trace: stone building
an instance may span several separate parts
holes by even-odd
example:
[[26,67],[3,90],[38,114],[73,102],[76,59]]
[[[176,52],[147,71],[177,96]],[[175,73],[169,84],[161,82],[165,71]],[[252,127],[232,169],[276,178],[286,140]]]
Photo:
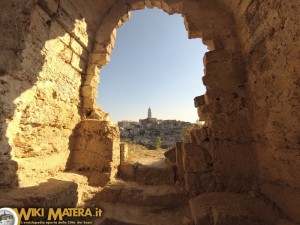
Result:
[[[0,0],[0,7],[0,170],[0,207],[8,206],[71,207],[93,203],[98,206],[106,196],[106,222],[121,224],[173,225],[182,224],[243,224],[294,225],[300,223],[300,166],[299,155],[300,147],[299,64],[300,0],[92,0]],[[147,167],[124,165],[123,174],[143,184],[132,190],[134,186],[118,189],[110,188],[105,194],[99,186],[105,186],[115,178],[120,164],[119,131],[109,123],[107,116],[96,103],[99,72],[109,61],[117,35],[117,29],[130,18],[130,11],[146,8],[158,8],[169,14],[177,13],[183,16],[188,38],[200,38],[208,48],[203,60],[205,71],[202,79],[207,89],[205,94],[196,98],[195,103],[199,116],[206,122],[204,127],[193,132],[192,143],[177,143],[175,161],[171,167]],[[174,190],[174,183],[183,184],[187,194],[178,196]],[[140,220],[134,220],[130,215],[140,216]]]
[[152,112],[150,107],[149,106],[148,113],[148,117],[145,119],[140,119],[139,122],[141,124],[145,126],[145,125],[149,124],[161,122],[158,120],[156,119],[158,118],[153,118],[152,116]]
[[118,123],[120,130],[120,137],[122,141],[127,141],[143,145],[151,149],[153,149],[156,141],[158,137],[161,138],[162,143],[161,144],[161,148],[168,148],[174,146],[176,142],[180,141],[181,137],[181,133],[183,129],[192,123],[182,121],[172,120],[159,120],[156,118],[152,118],[151,107],[148,110],[148,117],[145,119],[140,119],[139,122],[129,121],[122,121]]

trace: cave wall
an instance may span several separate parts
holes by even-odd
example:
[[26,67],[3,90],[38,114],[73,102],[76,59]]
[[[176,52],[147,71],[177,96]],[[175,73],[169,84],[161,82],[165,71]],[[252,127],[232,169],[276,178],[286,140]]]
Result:
[[[26,177],[37,177],[41,179],[52,176],[59,170],[64,170],[69,154],[70,137],[75,127],[81,119],[108,120],[106,116],[95,102],[99,80],[98,71],[108,62],[116,37],[116,29],[129,19],[129,10],[157,7],[170,14],[179,12],[183,15],[189,38],[201,38],[210,50],[204,57],[205,68],[203,81],[207,88],[206,94],[195,99],[200,118],[206,120],[206,126],[193,134],[193,145],[186,145],[193,157],[184,157],[190,160],[201,160],[202,155],[209,159],[209,164],[205,171],[195,171],[193,167],[185,171],[186,187],[194,189],[196,194],[207,191],[247,192],[253,190],[261,194],[282,209],[286,215],[299,222],[300,218],[297,207],[300,203],[299,140],[299,64],[299,17],[300,3],[296,0],[287,1],[253,0],[239,1],[235,0],[195,1],[149,0],[99,1],[41,0],[37,1],[5,0],[0,3],[1,21],[0,25],[2,53],[0,57],[1,113],[0,126],[1,177],[0,186],[11,186],[16,184],[16,171],[18,166],[21,185],[29,185]],[[205,188],[198,185],[204,178],[215,185]],[[201,172],[209,173],[209,179],[202,177]]]

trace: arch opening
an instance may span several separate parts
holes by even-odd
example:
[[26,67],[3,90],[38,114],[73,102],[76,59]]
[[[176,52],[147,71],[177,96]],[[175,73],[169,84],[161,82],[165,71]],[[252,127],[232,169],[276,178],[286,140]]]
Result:
[[[184,23],[188,32],[189,38],[202,38],[203,43],[207,45],[210,51],[206,53],[203,60],[205,68],[203,82],[207,89],[206,94],[194,98],[199,117],[206,122],[205,127],[196,131],[193,135],[194,147],[199,146],[204,149],[212,159],[219,158],[214,162],[212,172],[217,184],[230,189],[245,191],[253,185],[257,166],[256,156],[253,151],[253,147],[248,141],[251,137],[248,118],[249,118],[246,101],[247,97],[245,64],[243,58],[234,20],[231,13],[220,5],[206,3],[202,5],[194,0],[185,4],[181,2],[162,6],[162,1],[152,1],[150,6],[148,1],[135,1],[125,5],[121,2],[116,3],[110,10],[100,26],[95,38],[96,42],[92,52],[89,56],[86,79],[82,88],[83,114],[83,119],[96,119],[108,122],[107,116],[96,103],[97,89],[99,80],[98,71],[109,62],[111,53],[116,39],[116,29],[129,19],[129,10],[142,10],[146,7],[158,7],[169,13],[181,13],[184,17]],[[236,156],[241,159],[241,163],[235,163]],[[187,171],[188,176],[193,174]]]

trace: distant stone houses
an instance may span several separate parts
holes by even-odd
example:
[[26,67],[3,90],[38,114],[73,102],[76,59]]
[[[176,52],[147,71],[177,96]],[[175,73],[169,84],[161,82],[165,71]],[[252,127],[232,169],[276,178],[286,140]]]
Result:
[[148,117],[145,119],[140,119],[139,122],[133,121],[128,121],[124,120],[117,123],[120,129],[120,135],[122,141],[127,141],[143,145],[149,148],[153,148],[158,137],[162,138],[161,139],[161,148],[168,148],[174,146],[175,143],[180,140],[181,136],[181,132],[184,127],[191,125],[191,123],[182,121],[172,120],[159,120],[155,118],[152,118],[152,113],[150,107],[148,110]]

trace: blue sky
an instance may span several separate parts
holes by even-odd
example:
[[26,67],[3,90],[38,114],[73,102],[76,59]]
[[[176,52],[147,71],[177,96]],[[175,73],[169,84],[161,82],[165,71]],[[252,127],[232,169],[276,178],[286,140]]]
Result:
[[161,119],[173,119],[194,122],[198,119],[196,107],[194,108],[193,98],[205,93],[205,88],[202,83],[203,69],[203,56],[207,49],[202,43],[201,39],[188,39],[188,35],[185,29],[181,15],[174,15],[170,16],[162,11],[157,9],[146,9],[133,12],[130,20],[117,30],[117,38],[114,50],[113,50],[110,63],[103,68],[100,73],[100,80],[98,102],[105,112],[109,113],[111,120],[115,123],[122,120],[131,120],[136,121],[139,119],[146,118],[148,107],[151,107],[153,117]]

